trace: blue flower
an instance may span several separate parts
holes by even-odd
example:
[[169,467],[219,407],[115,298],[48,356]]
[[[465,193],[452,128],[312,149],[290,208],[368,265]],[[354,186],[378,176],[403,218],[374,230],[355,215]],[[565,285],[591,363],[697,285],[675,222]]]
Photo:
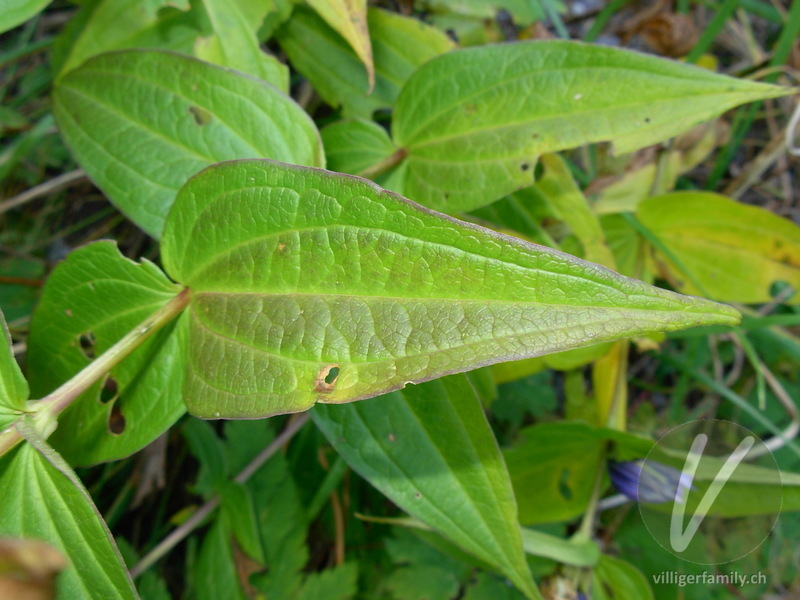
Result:
[[609,464],[609,473],[613,484],[622,494],[635,501],[656,504],[674,501],[684,504],[688,489],[694,489],[688,476],[678,469],[653,461],[647,461],[640,459],[635,461],[616,462],[612,460]]

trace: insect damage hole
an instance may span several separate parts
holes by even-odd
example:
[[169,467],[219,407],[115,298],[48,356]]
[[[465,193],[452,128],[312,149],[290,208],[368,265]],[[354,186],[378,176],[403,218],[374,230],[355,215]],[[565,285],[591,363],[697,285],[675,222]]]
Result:
[[99,401],[104,404],[114,401],[119,397],[119,387],[117,381],[110,375],[108,375],[105,380],[99,394]]
[[119,406],[119,403],[115,402],[111,409],[107,425],[109,433],[113,435],[120,435],[124,432],[126,425],[126,420]]
[[93,332],[89,331],[78,336],[77,345],[84,357],[90,361],[95,358],[95,347],[96,341]]
[[334,388],[340,372],[339,365],[335,364],[331,365],[327,365],[320,370],[315,381],[315,391],[324,393],[331,392]]

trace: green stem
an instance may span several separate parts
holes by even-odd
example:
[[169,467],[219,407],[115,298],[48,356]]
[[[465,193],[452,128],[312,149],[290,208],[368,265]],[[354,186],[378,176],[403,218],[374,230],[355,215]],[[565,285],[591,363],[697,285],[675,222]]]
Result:
[[605,467],[607,454],[607,448],[603,447],[600,453],[600,458],[590,499],[579,529],[574,535],[572,539],[577,540],[591,540],[594,528],[594,523],[599,500],[603,490],[603,476],[605,471]]
[[401,163],[403,159],[407,156],[408,152],[405,148],[400,148],[392,154],[374,165],[356,174],[359,176],[373,180],[387,171]]
[[[42,399],[29,404],[32,420],[41,436],[44,440],[56,429],[58,416],[77,398],[103,377],[155,333],[179,315],[188,304],[190,299],[189,289],[186,288],[141,323],[80,372],[53,392]],[[0,435],[0,457],[17,445],[23,438],[13,425]]]

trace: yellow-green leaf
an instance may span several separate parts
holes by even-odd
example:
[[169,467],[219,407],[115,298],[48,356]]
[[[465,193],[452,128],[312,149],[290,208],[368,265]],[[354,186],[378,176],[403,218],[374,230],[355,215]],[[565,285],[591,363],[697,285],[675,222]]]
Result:
[[[748,303],[768,302],[771,298],[770,289],[774,282],[785,282],[800,291],[800,228],[789,220],[764,209],[744,204],[716,194],[703,192],[678,192],[648,199],[639,205],[637,216],[640,222],[655,235],[689,272],[690,276],[664,256],[658,255],[657,259],[666,269],[680,289],[689,293],[701,293],[694,282],[699,284],[711,297],[722,301]],[[800,302],[800,294],[796,294],[790,301]]]

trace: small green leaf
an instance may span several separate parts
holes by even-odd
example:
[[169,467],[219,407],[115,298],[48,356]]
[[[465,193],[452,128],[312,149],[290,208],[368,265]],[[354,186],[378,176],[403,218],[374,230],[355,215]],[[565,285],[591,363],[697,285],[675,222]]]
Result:
[[592,574],[592,590],[591,599],[596,600],[654,600],[653,591],[647,579],[637,568],[625,561],[604,554]]
[[[758,207],[747,205],[716,194],[704,192],[678,192],[648,199],[639,205],[637,216],[641,223],[667,247],[689,272],[689,276],[667,258],[659,255],[658,262],[664,265],[679,288],[691,293],[700,293],[694,282],[699,283],[712,297],[725,301],[747,303],[760,303],[771,301],[770,287],[776,282],[785,282],[800,291],[800,227],[791,221]],[[800,303],[800,294],[795,294],[789,302]]]
[[334,107],[342,107],[344,116],[370,118],[373,112],[379,109],[392,107],[404,83],[418,67],[435,56],[451,49],[453,44],[445,34],[415,19],[373,8],[368,11],[368,24],[372,39],[372,45],[376,74],[374,89],[369,93],[370,86],[364,66],[345,40],[332,29],[315,12],[298,5],[290,20],[277,33],[277,37],[291,64],[310,81],[325,102]]
[[2,10],[0,10],[0,35],[32,18],[46,7],[50,2],[50,0],[4,0]]
[[311,573],[306,579],[297,598],[304,600],[349,600],[355,596],[357,591],[358,564],[354,562],[349,562],[330,569],[326,569],[320,572]]
[[587,539],[583,541],[568,540],[539,531],[527,528],[521,528],[524,551],[532,555],[551,559],[563,564],[584,567],[596,565],[601,557],[600,549],[595,541]]
[[218,600],[222,598],[233,600],[244,600],[248,598],[243,589],[237,571],[237,563],[233,549],[233,533],[228,519],[217,518],[203,539],[198,558],[189,572],[192,593],[191,597],[200,600]]
[[0,536],[38,539],[48,542],[68,557],[70,564],[57,580],[58,598],[65,600],[134,599],[138,597],[112,537],[85,488],[67,463],[24,422],[16,425],[27,441],[0,459],[0,490],[6,491],[0,497]]
[[426,206],[451,212],[470,210],[489,203],[533,182],[533,168],[540,154],[596,142],[613,141],[618,152],[628,152],[672,137],[739,104],[793,93],[791,89],[725,77],[689,65],[614,48],[562,41],[533,41],[460,50],[434,58],[411,76],[397,100],[392,128],[395,144],[408,150],[408,168],[399,191]]
[[542,175],[535,185],[537,191],[546,197],[558,212],[561,219],[568,225],[583,247],[582,257],[589,261],[617,270],[614,257],[606,243],[604,233],[597,218],[574,179],[565,160],[559,154],[546,154],[541,157],[543,171]]
[[149,234],[159,237],[164,220],[178,190],[190,176],[212,163],[243,157],[267,157],[302,165],[324,166],[324,156],[318,132],[308,115],[290,98],[264,82],[190,58],[166,52],[146,51],[128,51],[98,56],[65,76],[55,88],[53,109],[63,136],[78,161],[114,204]]
[[269,3],[249,0],[204,0],[204,5],[215,33],[207,38],[198,37],[195,47],[195,55],[200,59],[237,70],[272,84],[284,93],[289,93],[289,69],[273,56],[261,50],[256,34],[259,26],[263,21],[270,9]]
[[368,80],[368,92],[374,87],[375,73],[370,36],[367,23],[367,0],[306,0],[327,23],[333,29],[345,39],[365,66]]
[[455,14],[478,19],[496,19],[498,11],[505,10],[513,17],[514,23],[522,26],[526,26],[547,17],[541,6],[542,2],[549,2],[558,10],[563,11],[563,4],[561,0],[538,0],[534,1],[528,0],[425,0],[423,4],[429,6],[434,12],[451,12]]
[[608,440],[614,440],[624,447],[629,454],[632,449],[637,457],[645,456],[652,446],[652,442],[626,433],[592,426],[581,422],[561,422],[536,425],[522,430],[515,445],[503,450],[519,506],[519,521],[527,525],[532,524],[565,521],[576,517],[584,512],[590,496],[597,469],[601,467],[601,451]]
[[386,130],[375,122],[359,119],[352,119],[337,122],[322,129],[321,134],[328,164],[327,168],[333,171],[358,175],[391,156],[397,149],[392,142]]
[[[33,316],[28,344],[27,364],[33,396],[39,398],[55,390],[178,293],[181,289],[169,281],[157,267],[146,260],[138,264],[123,258],[113,242],[100,241],[75,250],[54,270],[46,284],[40,303]],[[159,332],[112,370],[109,379],[97,383],[72,404],[59,419],[59,425],[50,442],[74,464],[90,464],[124,457],[144,447],[171,426],[184,411],[181,399],[182,380],[180,374],[184,369],[185,324],[179,322]]]
[[0,310],[0,331],[2,335],[0,339],[0,431],[4,430],[19,418],[25,410],[25,403],[29,396],[28,384],[24,377],[16,360],[11,345],[12,341],[2,312]]
[[84,3],[77,16],[79,29],[74,35],[69,32],[74,23],[69,23],[58,43],[66,48],[63,54],[55,57],[54,69],[58,74],[57,79],[81,65],[88,59],[101,53],[136,48],[155,48],[190,54],[196,37],[211,32],[202,2],[193,2],[193,6],[187,11],[168,5],[168,1],[156,0],[144,3],[140,0],[101,0],[100,2]]
[[185,398],[191,413],[207,418],[256,417],[303,410],[318,402],[345,402],[377,395],[406,385],[496,362],[534,356],[646,333],[712,323],[736,324],[740,315],[729,307],[651,287],[573,257],[428,211],[363,179],[269,161],[229,162],[209,168],[185,185],[168,220],[161,252],[168,274],[193,290],[189,311],[190,343]]
[[460,547],[503,573],[530,598],[540,598],[530,576],[523,552],[516,506],[507,471],[475,390],[466,376],[458,375],[411,387],[377,399],[341,406],[318,406],[312,414],[316,424],[349,465],[402,509],[436,530]]

